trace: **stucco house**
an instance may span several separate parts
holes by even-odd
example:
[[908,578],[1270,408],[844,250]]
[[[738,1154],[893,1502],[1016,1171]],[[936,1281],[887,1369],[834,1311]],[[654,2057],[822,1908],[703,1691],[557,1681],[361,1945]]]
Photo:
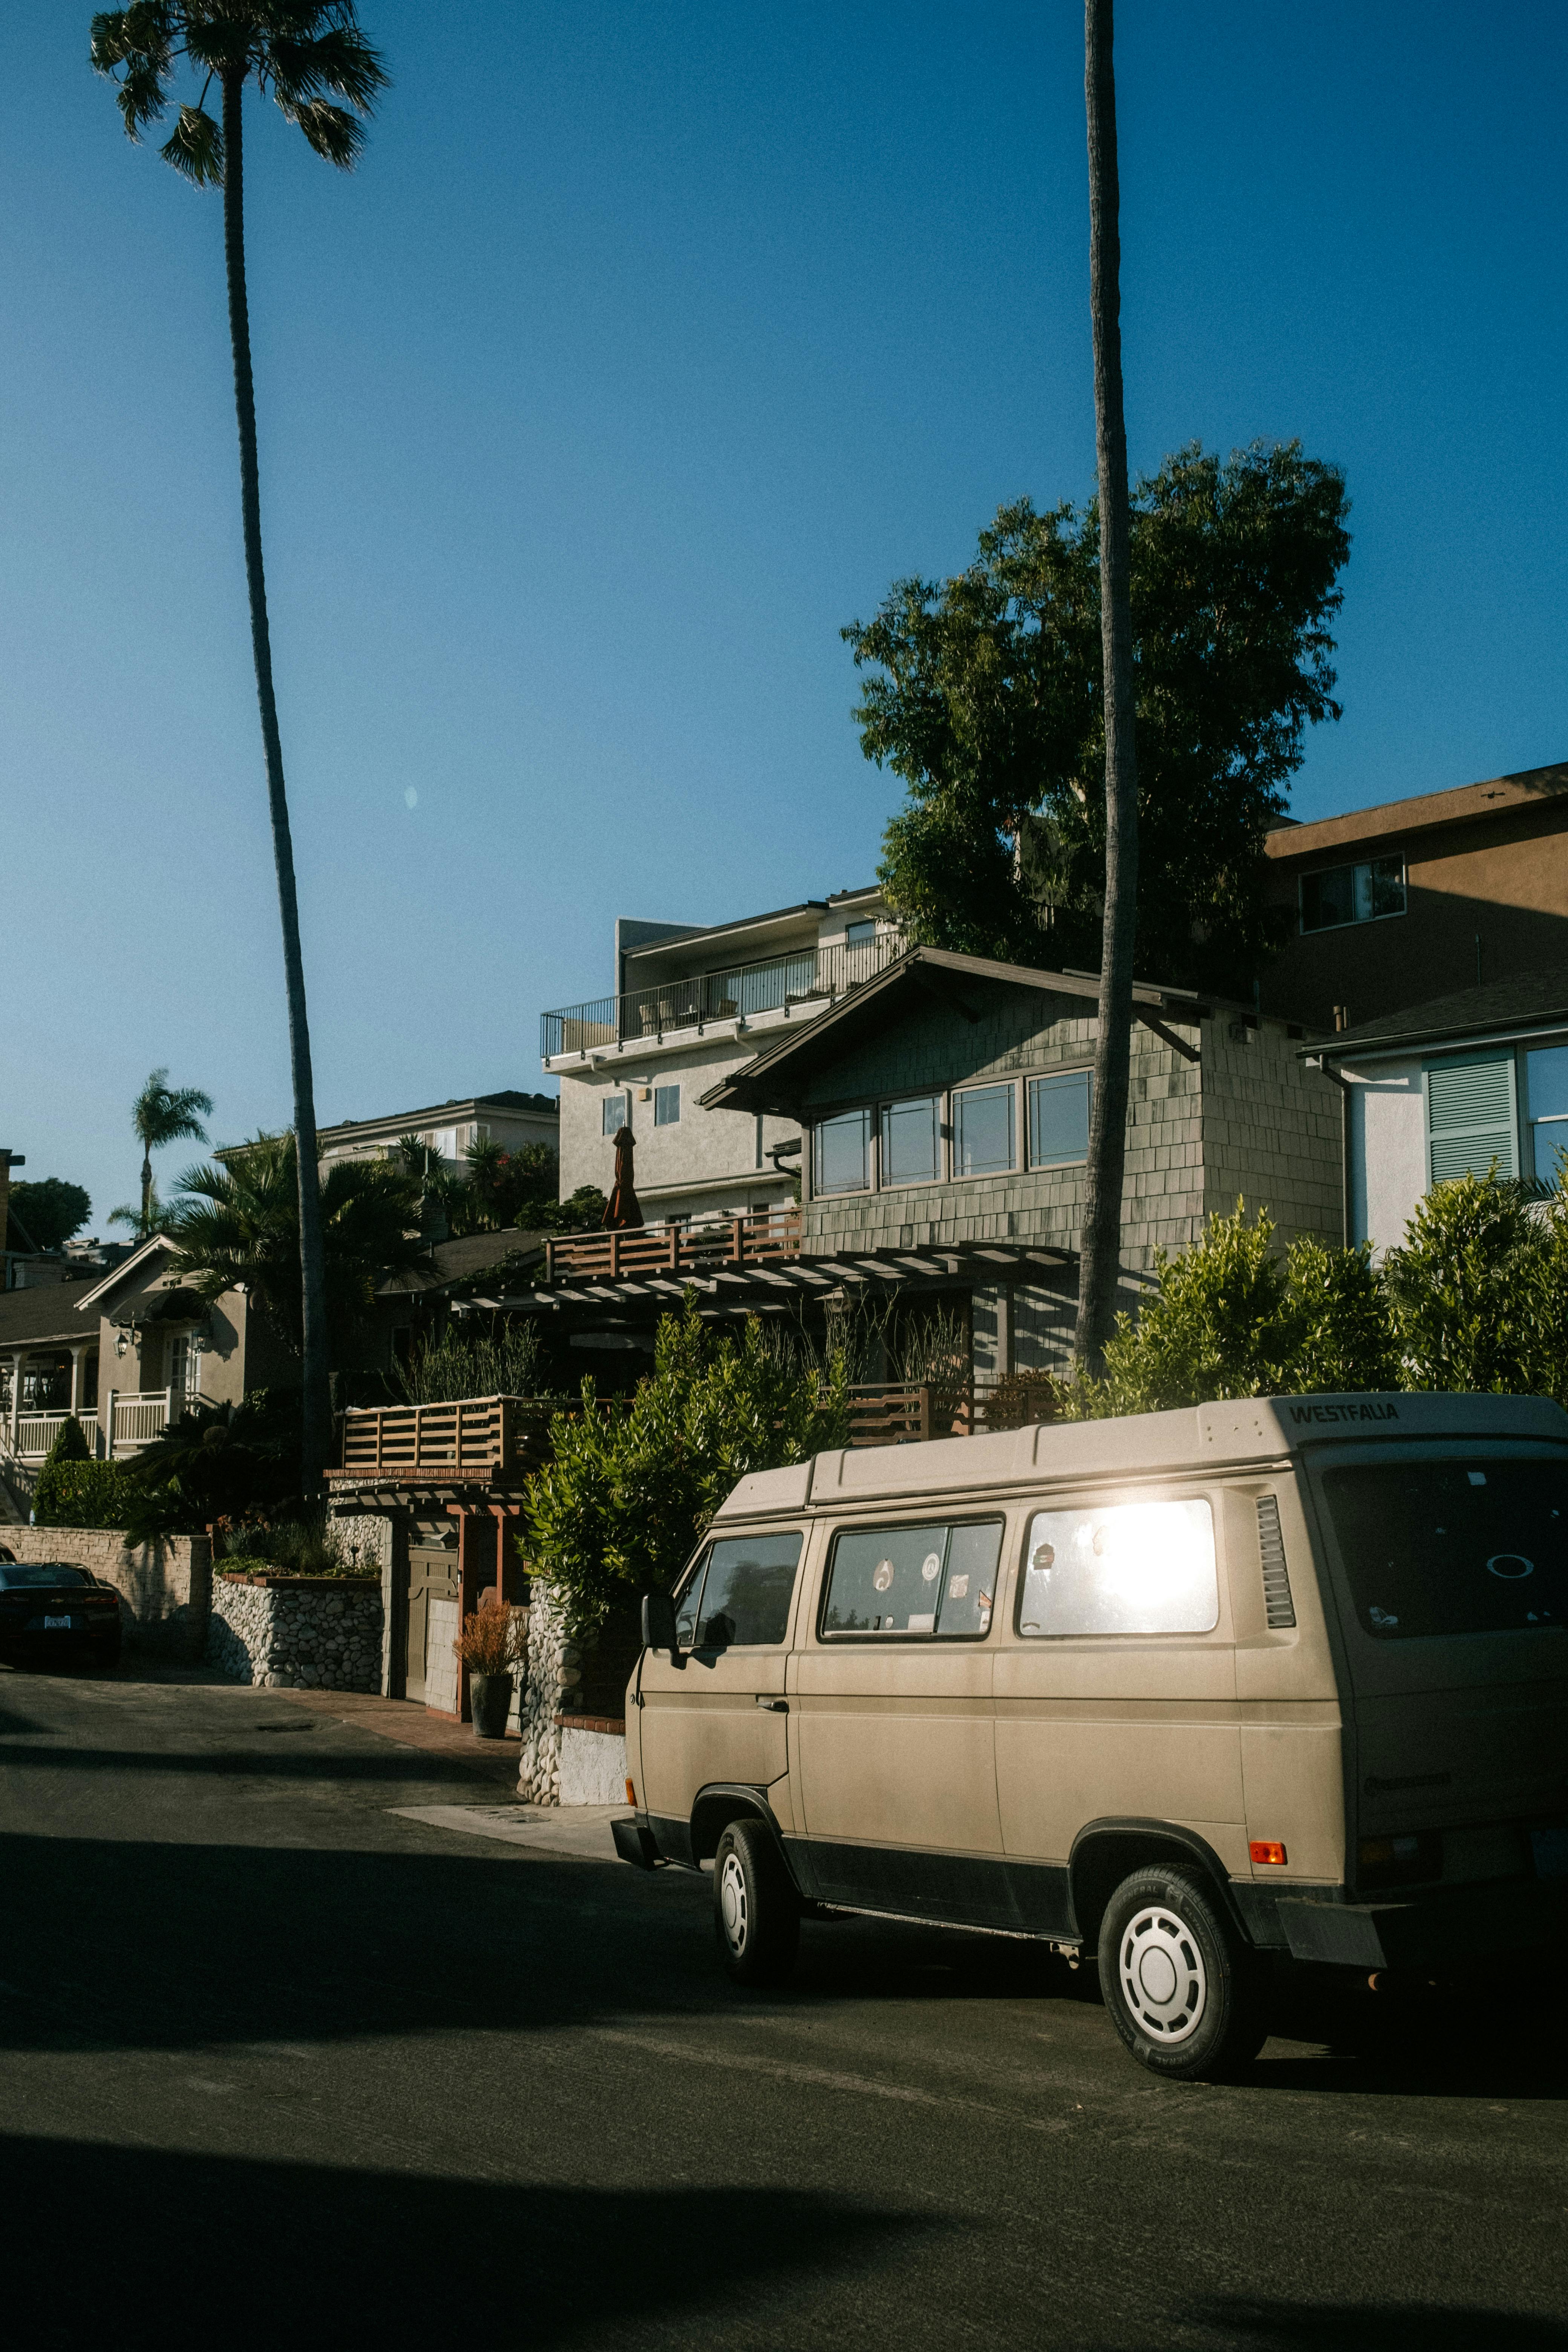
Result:
[[1447,994],[1337,1034],[1306,1051],[1342,1087],[1344,1104],[1351,1238],[1381,1251],[1400,1241],[1418,1202],[1436,1183],[1468,1171],[1553,1181],[1568,1140],[1568,961]]

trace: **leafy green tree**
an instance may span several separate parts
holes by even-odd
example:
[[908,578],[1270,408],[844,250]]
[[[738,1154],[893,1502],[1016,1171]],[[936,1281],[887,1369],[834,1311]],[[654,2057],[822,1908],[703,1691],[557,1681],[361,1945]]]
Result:
[[[194,1167],[181,1179],[182,1195],[163,1222],[172,1244],[170,1267],[205,1298],[214,1298],[244,1283],[254,1304],[297,1353],[302,1353],[299,1195],[294,1137],[259,1135],[223,1164]],[[331,1161],[321,1186],[324,1295],[330,1348],[341,1364],[355,1329],[373,1306],[376,1281],[384,1273],[417,1264],[425,1249],[417,1230],[417,1193],[412,1180],[389,1160]]]
[[1104,878],[1097,1034],[1082,1229],[1076,1346],[1079,1360],[1091,1374],[1100,1371],[1112,1325],[1120,1262],[1138,888],[1139,838],[1133,645],[1129,572],[1130,517],[1120,322],[1119,180],[1113,51],[1113,0],[1085,0],[1085,71],[1090,224],[1090,293],[1096,417],[1102,671]]
[[133,1129],[143,1152],[141,1174],[141,1202],[139,1213],[119,1208],[110,1213],[110,1222],[132,1223],[139,1238],[145,1240],[157,1229],[158,1203],[154,1191],[152,1152],[177,1140],[207,1141],[202,1119],[212,1115],[213,1100],[197,1087],[170,1088],[166,1066],[153,1071],[133,1104],[132,1113]]
[[119,1465],[121,1520],[133,1543],[142,1543],[166,1533],[223,1522],[240,1525],[299,1508],[300,1393],[286,1388],[253,1390],[238,1404],[194,1403],[158,1440]]
[[[91,1214],[91,1199],[85,1189],[64,1180],[51,1178],[12,1183],[9,1192],[9,1212],[15,1226],[25,1231],[28,1246],[41,1252],[58,1249],[80,1230]],[[5,1244],[15,1249],[24,1245],[15,1238]]]
[[[378,54],[361,31],[353,0],[136,0],[132,6],[99,13],[92,18],[90,57],[94,69],[118,81],[117,97],[127,133],[133,141],[166,114],[181,60],[203,80],[195,104],[182,103],[162,154],[192,185],[223,190],[226,267],[240,455],[241,513],[253,646],[284,947],[297,1157],[303,1393],[302,1471],[307,1489],[319,1484],[331,1437],[326,1277],[312,1076],[293,856],[274,686],[261,539],[257,432],[244,245],[243,97],[247,83],[271,97],[317,155],[342,170],[352,168],[363,145],[363,124],[388,80]],[[215,81],[221,94],[221,123],[205,110],[205,100]]]
[[81,1423],[73,1412],[66,1419],[51,1444],[43,1465],[43,1471],[65,1464],[89,1461],[92,1456]]
[[1199,1241],[1179,1255],[1158,1259],[1155,1294],[1145,1302],[1136,1323],[1121,1314],[1106,1349],[1103,1379],[1081,1374],[1064,1390],[1063,1412],[1068,1419],[1099,1418],[1266,1394],[1375,1390],[1402,1386],[1394,1330],[1384,1286],[1368,1249],[1335,1250],[1301,1239],[1282,1255],[1273,1247],[1274,1223],[1265,1210],[1248,1225],[1241,1202],[1232,1216],[1212,1215]]
[[[896,583],[874,621],[845,630],[866,679],[857,714],[864,754],[903,778],[909,797],[888,828],[880,877],[914,938],[930,944],[1036,966],[1099,968],[1105,886],[1104,730],[1098,505],[1037,513],[1027,499],[999,511],[969,570],[942,583],[914,578]],[[1139,855],[1135,969],[1158,979],[1243,992],[1281,940],[1281,926],[1266,911],[1264,835],[1284,809],[1307,725],[1338,717],[1328,624],[1342,601],[1335,581],[1349,551],[1343,477],[1292,445],[1243,449],[1222,460],[1194,446],[1176,453],[1132,492],[1130,554],[1136,706]]]
[[766,1348],[754,1318],[740,1340],[708,1329],[689,1293],[683,1314],[660,1320],[653,1370],[625,1411],[598,1402],[592,1380],[584,1381],[581,1409],[559,1415],[552,1424],[552,1459],[530,1482],[523,1543],[535,1570],[563,1595],[575,1631],[602,1626],[615,1601],[671,1587],[717,1509],[740,1478],[752,1472],[795,1463],[847,1442],[847,1390],[840,1365],[825,1387],[815,1370],[802,1370]]
[[46,1465],[40,1469],[34,1493],[32,1508],[36,1523],[40,1526],[123,1529],[126,1526],[132,1500],[123,1465],[115,1461],[75,1460]]

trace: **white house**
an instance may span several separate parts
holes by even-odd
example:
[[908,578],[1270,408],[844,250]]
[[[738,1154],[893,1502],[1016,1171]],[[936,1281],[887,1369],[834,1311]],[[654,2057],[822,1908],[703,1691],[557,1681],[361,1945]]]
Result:
[[1378,1253],[1399,1241],[1416,1204],[1436,1183],[1468,1171],[1484,1175],[1494,1163],[1503,1175],[1551,1181],[1568,1145],[1568,965],[1558,964],[1468,989],[1374,1020],[1300,1052],[1340,1082],[1344,1104],[1350,1239],[1370,1240]]

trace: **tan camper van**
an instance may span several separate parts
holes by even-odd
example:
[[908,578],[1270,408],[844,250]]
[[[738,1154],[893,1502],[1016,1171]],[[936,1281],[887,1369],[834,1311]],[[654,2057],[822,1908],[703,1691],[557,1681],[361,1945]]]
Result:
[[1395,1394],[1267,1400],[935,1444],[845,1452],[741,1482],[672,1596],[650,1599],[626,1713],[634,1818],[615,1824],[617,1851],[643,1866],[714,1864],[716,1934],[725,1965],[742,1980],[774,1977],[793,1961],[802,1914],[851,1911],[1026,1937],[1098,1958],[1106,2005],[1132,2054],[1166,2075],[1210,2074],[1249,2061],[1262,2042],[1268,1953],[1371,1970],[1409,1963],[1444,1968],[1542,1943],[1568,1920],[1568,1414],[1540,1399]]

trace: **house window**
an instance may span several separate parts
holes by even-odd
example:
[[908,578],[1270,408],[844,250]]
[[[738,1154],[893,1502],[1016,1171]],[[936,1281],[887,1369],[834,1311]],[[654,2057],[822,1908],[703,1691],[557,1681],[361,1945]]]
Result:
[[1406,885],[1403,860],[1385,858],[1324,870],[1300,877],[1300,929],[1305,933],[1398,915],[1406,912]]
[[1468,1173],[1484,1177],[1495,1160],[1500,1174],[1510,1179],[1519,1174],[1516,1120],[1515,1059],[1511,1050],[1430,1063],[1426,1067],[1428,1182],[1433,1186]]
[[850,949],[865,948],[875,945],[878,926],[873,919],[848,922],[846,930],[846,945]]
[[867,1190],[869,1181],[870,1112],[863,1108],[818,1123],[815,1130],[814,1190],[820,1194],[838,1193]]
[[656,1087],[654,1094],[654,1123],[657,1128],[679,1123],[680,1118],[680,1087],[677,1084]]
[[1009,1171],[1015,1165],[1015,1088],[1009,1084],[969,1089],[954,1096],[955,1174],[964,1177]]
[[1047,1167],[1083,1161],[1088,1158],[1091,1073],[1084,1069],[1030,1080],[1028,1089],[1029,1160],[1032,1167]]
[[880,1182],[885,1187],[939,1181],[941,1173],[941,1097],[927,1097],[882,1106],[880,1116]]
[[1531,1140],[1532,1174],[1546,1182],[1556,1182],[1562,1164],[1561,1155],[1568,1152],[1568,1046],[1554,1046],[1529,1052],[1526,1055],[1526,1113]]
[[602,1134],[606,1137],[613,1136],[626,1125],[628,1113],[627,1097],[622,1091],[605,1096],[602,1100]]

